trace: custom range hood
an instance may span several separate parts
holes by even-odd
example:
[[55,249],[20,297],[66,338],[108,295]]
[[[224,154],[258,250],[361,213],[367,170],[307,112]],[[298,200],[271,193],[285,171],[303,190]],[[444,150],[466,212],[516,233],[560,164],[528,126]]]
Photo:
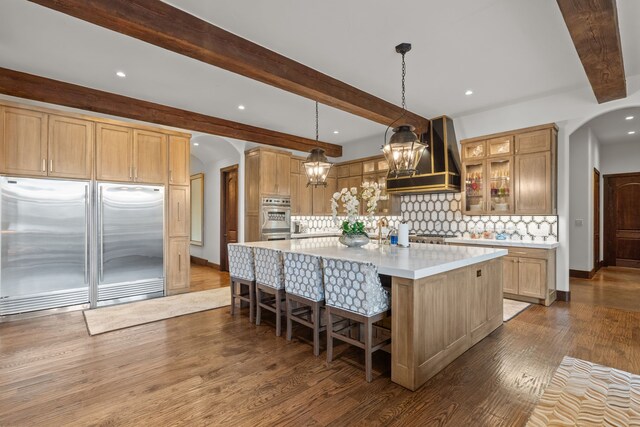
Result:
[[459,152],[452,119],[446,116],[442,116],[432,120],[428,134],[428,146],[425,150],[413,176],[387,177],[387,192],[398,194],[461,192],[461,166]]

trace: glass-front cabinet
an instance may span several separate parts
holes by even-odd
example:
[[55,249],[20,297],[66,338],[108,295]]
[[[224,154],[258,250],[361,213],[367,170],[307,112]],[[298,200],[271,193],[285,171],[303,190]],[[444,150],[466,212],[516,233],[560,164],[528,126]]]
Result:
[[489,181],[489,202],[487,207],[489,212],[493,214],[507,214],[513,212],[513,187],[512,182],[513,170],[513,166],[511,157],[495,158],[487,160],[487,173]]
[[486,161],[480,161],[478,162],[468,162],[463,165],[464,193],[463,200],[464,214],[477,215],[484,213],[486,206]]
[[498,157],[476,162],[467,162],[463,163],[464,183],[464,213],[468,215],[497,214],[497,215],[513,213],[513,187],[512,189],[513,163],[511,157],[496,158]]

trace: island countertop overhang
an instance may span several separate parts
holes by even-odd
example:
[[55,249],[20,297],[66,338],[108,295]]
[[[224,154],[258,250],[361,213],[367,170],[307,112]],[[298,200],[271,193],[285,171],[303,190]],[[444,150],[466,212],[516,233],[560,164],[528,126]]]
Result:
[[497,249],[493,248],[420,244],[413,244],[408,248],[370,243],[361,248],[348,248],[339,243],[338,238],[319,238],[300,240],[290,240],[242,243],[247,246],[272,248],[288,252],[302,253],[322,257],[342,259],[351,261],[370,262],[376,265],[380,274],[415,280],[480,263],[508,255],[507,249]]

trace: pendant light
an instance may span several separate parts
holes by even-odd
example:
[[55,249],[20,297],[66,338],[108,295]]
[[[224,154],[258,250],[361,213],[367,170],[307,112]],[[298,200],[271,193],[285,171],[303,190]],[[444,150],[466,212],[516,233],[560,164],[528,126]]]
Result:
[[[309,155],[304,162],[305,171],[308,179],[307,186],[319,187],[321,186],[326,187],[327,185],[326,181],[329,171],[332,166],[325,155],[325,151],[321,148],[317,147],[312,149]],[[316,115],[316,144],[320,143],[319,142],[318,117],[318,102],[316,101],[315,105],[316,109],[315,111]]]
[[402,114],[389,126],[385,132],[383,151],[389,166],[389,175],[397,177],[402,176],[411,176],[415,174],[417,166],[428,144],[421,141],[414,131],[414,127],[408,124],[402,124],[393,129],[394,133],[388,141],[386,139],[387,132],[392,125],[404,117],[406,111],[405,88],[405,79],[406,73],[405,54],[411,50],[411,43],[403,43],[395,47],[396,51],[402,55]]

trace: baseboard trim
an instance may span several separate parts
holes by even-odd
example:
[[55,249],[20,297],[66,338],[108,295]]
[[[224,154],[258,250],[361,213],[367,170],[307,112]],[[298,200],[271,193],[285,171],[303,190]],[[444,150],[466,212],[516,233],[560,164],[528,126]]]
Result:
[[558,302],[559,301],[569,302],[571,299],[570,295],[570,291],[561,291],[557,290],[556,293],[556,297]]
[[213,263],[203,258],[201,258],[191,255],[190,257],[191,263],[198,265],[200,265],[210,267],[215,269],[220,270],[220,265],[218,264]]
[[569,272],[570,277],[576,278],[587,279],[592,279],[596,272],[595,268],[590,271],[578,270],[570,269]]

